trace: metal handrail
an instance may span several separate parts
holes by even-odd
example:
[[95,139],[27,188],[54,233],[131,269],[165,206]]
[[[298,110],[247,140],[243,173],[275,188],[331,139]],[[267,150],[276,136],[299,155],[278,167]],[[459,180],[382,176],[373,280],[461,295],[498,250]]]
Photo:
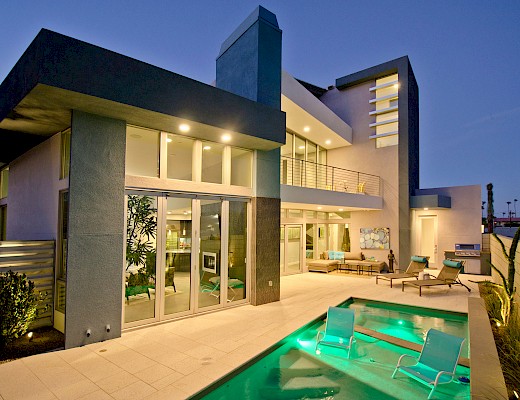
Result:
[[364,194],[375,196],[380,196],[381,180],[379,176],[341,168],[293,158],[282,156],[280,166],[281,184],[347,193]]

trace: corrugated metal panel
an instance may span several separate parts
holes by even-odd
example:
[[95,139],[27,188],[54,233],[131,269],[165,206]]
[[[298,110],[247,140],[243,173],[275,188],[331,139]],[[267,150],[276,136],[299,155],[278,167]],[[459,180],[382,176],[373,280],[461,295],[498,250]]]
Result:
[[5,273],[10,270],[27,275],[28,279],[34,282],[35,288],[39,293],[46,294],[46,296],[40,307],[41,312],[37,320],[31,324],[31,328],[46,326],[52,326],[53,307],[54,265],[55,241],[0,241],[0,273]]

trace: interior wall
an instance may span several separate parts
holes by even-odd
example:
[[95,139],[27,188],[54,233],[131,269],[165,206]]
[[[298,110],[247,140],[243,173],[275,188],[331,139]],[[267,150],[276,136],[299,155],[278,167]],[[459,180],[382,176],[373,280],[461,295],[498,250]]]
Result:
[[6,230],[7,240],[56,240],[58,224],[58,205],[59,191],[67,184],[59,181],[60,167],[60,134],[56,134],[44,142],[29,151],[11,163],[9,173],[8,214]]

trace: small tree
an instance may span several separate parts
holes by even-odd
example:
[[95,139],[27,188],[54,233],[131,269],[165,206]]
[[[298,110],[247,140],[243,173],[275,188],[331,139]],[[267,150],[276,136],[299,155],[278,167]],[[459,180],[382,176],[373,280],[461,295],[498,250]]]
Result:
[[502,280],[502,284],[494,284],[496,293],[499,297],[502,306],[501,308],[502,322],[505,326],[509,323],[509,319],[514,307],[514,300],[515,288],[514,284],[515,268],[515,259],[518,242],[520,238],[520,229],[518,229],[512,241],[511,246],[508,253],[504,244],[500,238],[494,233],[493,234],[496,240],[500,243],[504,256],[508,262],[508,275],[507,280],[502,272],[491,263],[492,268],[499,274]]
[[488,183],[490,184],[487,184],[488,198],[488,202],[487,200],[488,205],[487,210],[487,219],[488,233],[493,233],[494,226],[494,222],[493,193],[493,187],[492,183]]
[[5,274],[0,274],[0,349],[5,347],[8,343],[24,334],[28,329],[30,324],[38,315],[37,307],[41,302],[45,295],[37,295],[34,291],[34,283],[28,279],[25,274],[19,275],[15,272],[9,271]]

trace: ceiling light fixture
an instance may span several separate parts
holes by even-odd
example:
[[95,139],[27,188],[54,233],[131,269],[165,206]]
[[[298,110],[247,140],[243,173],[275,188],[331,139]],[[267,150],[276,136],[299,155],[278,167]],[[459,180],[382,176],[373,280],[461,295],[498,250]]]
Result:
[[308,126],[306,126],[303,128],[304,132],[309,132],[310,131],[310,127]]
[[323,208],[320,206],[316,208],[319,210],[321,210]]
[[341,208],[337,211],[343,211],[345,209]]
[[330,145],[331,144],[331,140],[326,140],[325,143],[326,145]]
[[207,145],[203,147],[203,150],[210,150],[211,148],[211,146]]
[[190,126],[187,124],[183,124],[179,125],[179,130],[182,132],[189,132],[190,130]]
[[301,146],[300,146],[297,148],[302,150],[305,149],[305,146],[303,145]]
[[425,211],[426,211],[430,210],[427,208],[422,209]]
[[221,140],[224,142],[229,142],[231,139],[231,135],[227,134],[225,134],[221,136]]
[[167,143],[171,143],[172,141],[172,139],[171,138],[167,138],[166,141]]

